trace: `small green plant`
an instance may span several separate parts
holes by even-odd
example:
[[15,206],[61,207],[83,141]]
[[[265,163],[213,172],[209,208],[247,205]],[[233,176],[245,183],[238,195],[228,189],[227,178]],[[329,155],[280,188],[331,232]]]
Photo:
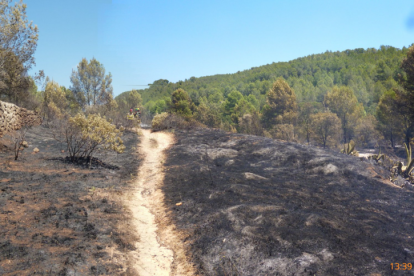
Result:
[[405,146],[407,158],[407,162],[405,167],[402,162],[398,162],[397,168],[399,174],[406,178],[409,178],[414,168],[414,159],[412,159],[412,151],[411,146],[409,143],[408,148],[406,144],[404,144]]
[[89,192],[91,193],[91,197],[92,199],[95,193],[96,189],[93,185],[93,187],[89,189]]
[[378,163],[381,163],[381,159],[383,162],[385,158],[385,155],[381,153],[381,148],[379,148],[379,153],[377,154],[375,154],[371,156],[369,156],[369,159],[373,159],[374,160]]

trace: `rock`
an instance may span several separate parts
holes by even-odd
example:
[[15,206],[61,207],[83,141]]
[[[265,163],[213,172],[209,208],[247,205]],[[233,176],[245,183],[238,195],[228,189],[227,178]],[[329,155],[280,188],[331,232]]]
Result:
[[0,101],[0,129],[1,129],[0,133],[0,137],[8,132],[19,129],[23,126],[30,126],[41,125],[42,121],[41,117],[37,115],[34,111],[30,111],[19,107],[13,104]]
[[28,142],[27,141],[23,141],[21,145],[25,148],[29,147],[28,146]]
[[401,187],[404,187],[405,185],[406,180],[402,177],[399,175],[398,175],[396,180],[395,180],[394,184]]
[[404,187],[405,189],[413,191],[414,190],[414,186],[408,181],[406,181],[406,183]]
[[40,150],[38,148],[34,148],[33,151],[34,153],[38,153]]
[[337,174],[338,172],[338,167],[336,167],[336,166],[332,164],[329,164],[325,166],[323,171],[325,175],[332,174]]
[[233,158],[237,156],[238,154],[238,152],[236,150],[223,148],[217,148],[213,149],[208,149],[207,152],[208,156],[212,159],[216,159],[220,157],[224,157]]
[[262,176],[252,173],[245,172],[244,175],[246,179],[253,180],[267,180],[269,179]]

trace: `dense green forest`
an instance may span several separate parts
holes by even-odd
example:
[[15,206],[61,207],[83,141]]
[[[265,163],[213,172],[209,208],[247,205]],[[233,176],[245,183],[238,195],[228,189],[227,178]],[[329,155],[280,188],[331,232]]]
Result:
[[[149,88],[136,91],[142,96],[142,103],[146,110],[153,115],[171,110],[171,95],[178,89],[184,90],[188,95],[193,118],[211,127],[217,127],[232,131],[236,131],[304,142],[314,141],[325,146],[334,146],[337,139],[347,142],[352,139],[357,140],[361,146],[372,146],[382,139],[389,140],[392,145],[411,138],[409,127],[398,126],[398,130],[390,130],[389,111],[385,105],[387,98],[395,97],[395,90],[400,91],[406,74],[401,65],[408,52],[408,48],[399,49],[391,46],[381,46],[380,48],[358,49],[334,52],[329,51],[296,59],[291,61],[274,63],[231,74],[209,76],[197,78],[193,77],[174,83],[161,79],[149,85]],[[271,112],[272,99],[269,98],[269,92],[277,89],[284,91],[294,99],[295,105],[290,107],[292,114],[287,121],[281,117],[277,122],[278,111]],[[340,120],[341,127],[334,126],[329,130],[315,135],[316,121],[321,120],[326,125],[330,117],[324,114],[325,118],[317,118],[317,113],[331,113]],[[118,103],[126,103],[130,90],[115,98]],[[285,105],[287,101],[277,102],[274,98],[272,104],[280,106]],[[347,111],[340,111],[338,107],[344,105],[344,101],[352,104],[346,104]],[[341,133],[340,137],[334,137],[332,131]],[[275,87],[276,80],[283,80],[287,86],[281,82]],[[285,111],[278,110],[281,116]]]
[[353,89],[358,101],[363,103],[367,111],[373,113],[381,95],[386,91],[397,86],[398,74],[402,73],[400,66],[402,60],[407,52],[407,48],[400,49],[389,46],[381,46],[379,50],[374,48],[349,50],[341,52],[327,52],[296,59],[292,61],[275,63],[253,68],[233,74],[217,75],[197,78],[193,77],[173,84],[167,80],[157,80],[146,89],[137,91],[141,94],[144,104],[154,113],[161,112],[164,105],[162,101],[168,101],[173,91],[179,88],[184,89],[190,96],[194,104],[198,105],[204,101],[215,103],[225,100],[231,91],[237,91],[247,98],[252,95],[256,98],[257,102],[251,97],[250,101],[256,104],[255,108],[262,109],[265,103],[265,95],[272,86],[273,82],[279,77],[283,77],[295,92],[298,103],[305,102],[322,102],[325,94],[335,85],[339,86],[344,85]]

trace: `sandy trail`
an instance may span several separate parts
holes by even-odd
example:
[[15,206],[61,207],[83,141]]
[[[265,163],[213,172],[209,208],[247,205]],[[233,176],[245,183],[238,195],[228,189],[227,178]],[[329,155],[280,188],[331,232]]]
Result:
[[142,129],[140,152],[145,157],[139,170],[137,179],[128,201],[129,207],[133,214],[133,218],[132,225],[139,237],[139,242],[136,243],[136,250],[131,253],[132,258],[131,263],[137,273],[141,276],[154,275],[158,276],[169,275],[191,275],[191,268],[187,268],[185,253],[184,248],[175,232],[175,228],[169,221],[163,202],[164,197],[160,188],[164,180],[163,163],[165,159],[163,151],[173,144],[173,135],[169,133],[159,132],[152,133],[148,130]]

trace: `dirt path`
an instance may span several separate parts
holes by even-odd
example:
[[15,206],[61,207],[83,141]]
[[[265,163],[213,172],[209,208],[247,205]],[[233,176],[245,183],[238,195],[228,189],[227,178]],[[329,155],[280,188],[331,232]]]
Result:
[[164,159],[164,155],[163,151],[173,144],[173,138],[172,134],[161,132],[152,133],[148,130],[143,129],[141,138],[140,151],[144,158],[138,174],[134,189],[128,200],[129,207],[133,214],[133,220],[132,224],[140,238],[136,245],[136,251],[132,252],[132,258],[131,263],[140,276],[154,275],[158,276],[169,275],[192,275],[185,261],[184,247],[181,245],[173,226],[168,222],[168,218],[163,205],[163,195],[160,189],[164,179],[163,165]]

